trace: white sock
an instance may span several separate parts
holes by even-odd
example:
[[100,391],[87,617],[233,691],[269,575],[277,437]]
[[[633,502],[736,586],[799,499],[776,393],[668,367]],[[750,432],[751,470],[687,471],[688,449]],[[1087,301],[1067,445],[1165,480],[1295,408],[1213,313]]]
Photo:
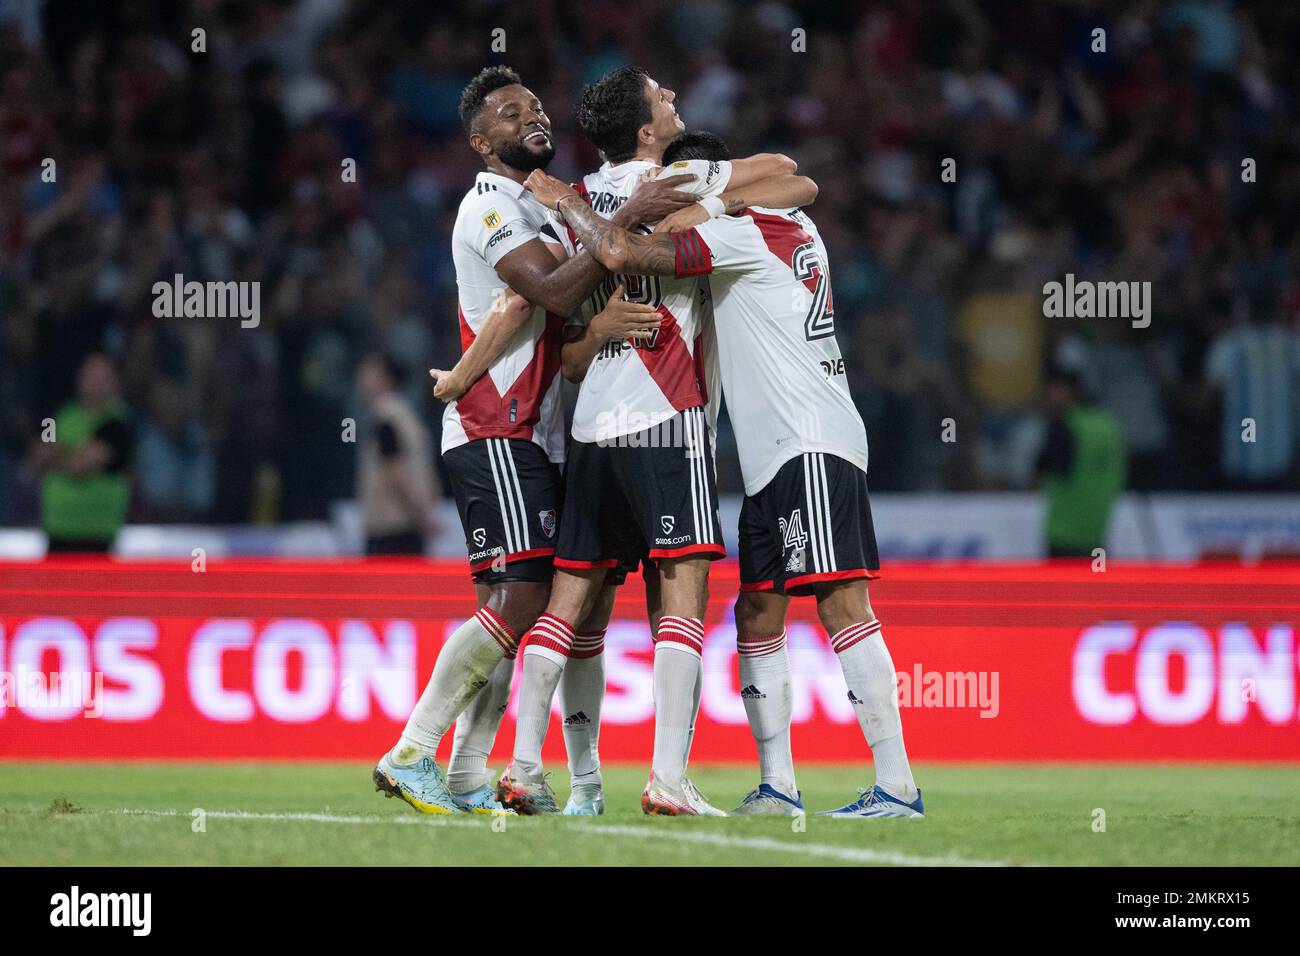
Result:
[[488,680],[502,657],[513,654],[518,640],[503,619],[489,608],[483,606],[448,638],[438,655],[433,672],[412,713],[398,743],[392,750],[393,761],[407,765],[425,756],[435,757],[440,741],[451,725]]
[[652,772],[656,780],[671,788],[679,786],[685,771],[685,763],[694,713],[696,684],[700,677],[703,634],[703,623],[698,619],[665,615],[661,620],[655,642],[653,672],[655,727]]
[[797,792],[791,750],[792,684],[784,631],[776,637],[763,637],[744,635],[738,637],[738,660],[742,700],[757,747],[760,771],[760,782],[768,784],[786,796],[795,797]]
[[689,759],[702,699],[702,663],[701,670],[696,679],[692,697],[692,711],[691,724],[687,735],[686,752],[684,758],[684,767],[689,767]]
[[551,704],[575,637],[573,625],[545,612],[525,636],[515,743],[513,755],[514,770],[519,776],[534,780],[539,779],[543,773],[541,752],[550,719]]
[[577,632],[560,684],[561,709],[564,716],[563,727],[572,785],[601,783],[598,743],[600,724],[600,713],[605,691],[605,683],[603,651],[605,630]]
[[856,715],[865,738],[872,751],[876,769],[876,783],[892,795],[908,801],[914,800],[917,792],[904,746],[894,665],[880,633],[880,622],[874,620],[851,625],[831,637],[831,643],[838,656]]
[[448,784],[451,792],[459,794],[473,791],[487,784],[487,762],[502,718],[508,705],[515,662],[513,654],[498,663],[488,682],[457,720],[451,757],[448,768]]

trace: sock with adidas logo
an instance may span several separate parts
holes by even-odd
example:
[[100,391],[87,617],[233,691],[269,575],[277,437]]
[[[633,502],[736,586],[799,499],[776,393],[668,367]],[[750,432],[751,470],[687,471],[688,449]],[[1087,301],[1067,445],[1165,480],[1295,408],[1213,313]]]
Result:
[[514,770],[519,776],[534,780],[540,779],[542,774],[541,752],[549,722],[552,701],[572,647],[575,632],[572,624],[550,613],[543,613],[525,637],[520,682],[520,691],[513,758]]
[[517,641],[516,636],[500,615],[485,606],[452,633],[439,652],[431,677],[409,718],[398,743],[391,752],[394,762],[403,765],[413,763],[424,756],[435,757],[441,739],[468,704],[488,682],[494,670],[503,657],[514,657]]
[[792,686],[784,631],[776,637],[767,636],[739,635],[737,646],[742,699],[758,752],[761,783],[766,783],[785,795],[795,798],[797,793],[791,750]]
[[849,698],[865,738],[872,751],[877,784],[892,795],[909,802],[916,798],[917,791],[904,746],[894,663],[882,638],[880,621],[872,620],[854,624],[831,636],[831,645],[836,652],[848,687]]
[[513,654],[498,663],[488,683],[475,697],[456,721],[453,747],[447,775],[449,791],[456,794],[469,793],[487,784],[487,761],[509,700],[515,663]]
[[560,694],[564,736],[573,786],[601,783],[598,744],[601,708],[605,691],[604,659],[603,654],[605,629],[577,631],[560,683]]
[[655,778],[669,787],[680,786],[685,770],[695,712],[695,693],[701,672],[703,625],[700,619],[663,615],[655,638],[653,672],[655,724],[652,771]]

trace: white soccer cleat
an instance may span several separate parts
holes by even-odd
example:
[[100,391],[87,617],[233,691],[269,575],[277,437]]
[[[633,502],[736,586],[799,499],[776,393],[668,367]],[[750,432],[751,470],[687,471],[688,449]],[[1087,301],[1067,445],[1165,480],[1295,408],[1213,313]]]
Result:
[[574,784],[562,815],[575,816],[580,816],[584,815],[593,816],[603,815],[605,811],[605,801],[601,784]]
[[798,791],[793,798],[777,790],[769,784],[760,783],[759,787],[747,794],[738,807],[730,813],[734,816],[779,816],[794,817],[806,813]]
[[652,775],[643,793],[641,803],[643,812],[648,815],[665,815],[669,816],[688,815],[725,817],[726,813],[711,805],[688,778],[684,778],[680,786],[670,787],[659,781]]

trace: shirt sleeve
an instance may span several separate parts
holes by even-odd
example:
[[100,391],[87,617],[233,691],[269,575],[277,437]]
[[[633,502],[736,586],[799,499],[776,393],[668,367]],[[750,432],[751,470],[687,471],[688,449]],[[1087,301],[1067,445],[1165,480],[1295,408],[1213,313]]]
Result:
[[732,165],[730,161],[683,160],[664,167],[656,178],[662,179],[683,174],[695,175],[695,180],[679,185],[679,190],[696,194],[702,198],[721,194],[725,189],[731,177]]
[[519,202],[499,191],[493,190],[476,197],[475,212],[479,221],[471,224],[472,234],[471,244],[493,268],[507,254],[522,245],[539,237],[539,231],[529,220]]
[[678,256],[676,260],[679,277],[715,273],[737,273],[753,271],[761,265],[762,244],[754,241],[754,225],[747,217],[724,217],[705,222],[690,230],[673,236]]

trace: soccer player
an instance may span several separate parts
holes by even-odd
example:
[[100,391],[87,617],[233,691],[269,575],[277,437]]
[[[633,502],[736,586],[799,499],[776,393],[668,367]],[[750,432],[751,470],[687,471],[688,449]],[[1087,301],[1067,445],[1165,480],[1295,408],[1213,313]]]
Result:
[[[656,728],[651,774],[641,802],[645,813],[718,815],[685,775],[698,699],[709,562],[725,554],[718,511],[701,348],[708,308],[708,285],[695,278],[610,276],[591,299],[563,352],[565,375],[582,382],[575,410],[565,489],[565,518],[557,541],[556,576],[549,605],[526,638],[514,756],[498,786],[498,800],[526,814],[552,803],[543,775],[541,753],[553,694],[573,649],[574,623],[583,619],[608,570],[645,557],[653,563],[662,605],[654,636],[653,682]],[[579,126],[608,161],[579,185],[594,217],[620,216],[646,176],[669,176],[680,169],[660,170],[663,149],[685,129],[673,105],[675,94],[639,69],[624,66],[585,89],[578,110]],[[696,179],[682,187],[716,202],[729,195],[743,203],[763,201],[808,202],[816,193],[809,181],[793,176],[793,162],[782,156],[762,155],[732,162],[678,164]]]
[[[436,371],[436,395],[450,403],[444,413],[442,451],[464,528],[480,608],[452,634],[440,652],[431,677],[395,747],[381,758],[372,775],[377,788],[427,813],[503,813],[486,781],[486,760],[507,700],[518,637],[531,627],[548,600],[560,507],[558,464],[564,452],[563,416],[559,392],[562,317],[571,314],[607,275],[605,269],[587,255],[568,257],[547,247],[559,241],[547,231],[548,213],[522,189],[528,173],[545,167],[554,155],[550,121],[537,98],[507,66],[483,69],[463,91],[459,110],[470,144],[486,165],[461,203],[452,238],[458,289],[460,330],[465,353],[451,372]],[[659,218],[696,198],[674,189],[690,177],[680,176],[641,189],[619,218],[628,225]],[[582,627],[585,650],[598,652],[613,595],[592,600],[590,627]],[[448,779],[435,759],[440,739],[485,686],[488,690],[458,724]],[[594,761],[594,734],[588,757]]]
[[[790,753],[791,686],[784,631],[790,596],[813,595],[848,685],[848,695],[875,761],[877,782],[847,806],[824,812],[831,817],[919,817],[925,814],[904,747],[893,663],[869,603],[867,580],[879,566],[866,482],[868,451],[864,426],[850,397],[835,328],[826,250],[811,219],[799,209],[725,203],[728,214],[708,219],[712,209],[692,207],[671,217],[651,236],[634,234],[598,216],[565,185],[537,170],[527,186],[543,203],[557,209],[585,247],[613,272],[665,277],[710,276],[723,391],[736,434],[746,494],[740,520],[741,591],[735,608],[741,680],[746,710],[759,748],[761,782],[736,811],[742,814],[793,814],[803,812]],[[712,134],[694,133],[677,140],[664,155],[667,163],[696,158],[722,163],[729,156],[725,143]]]

